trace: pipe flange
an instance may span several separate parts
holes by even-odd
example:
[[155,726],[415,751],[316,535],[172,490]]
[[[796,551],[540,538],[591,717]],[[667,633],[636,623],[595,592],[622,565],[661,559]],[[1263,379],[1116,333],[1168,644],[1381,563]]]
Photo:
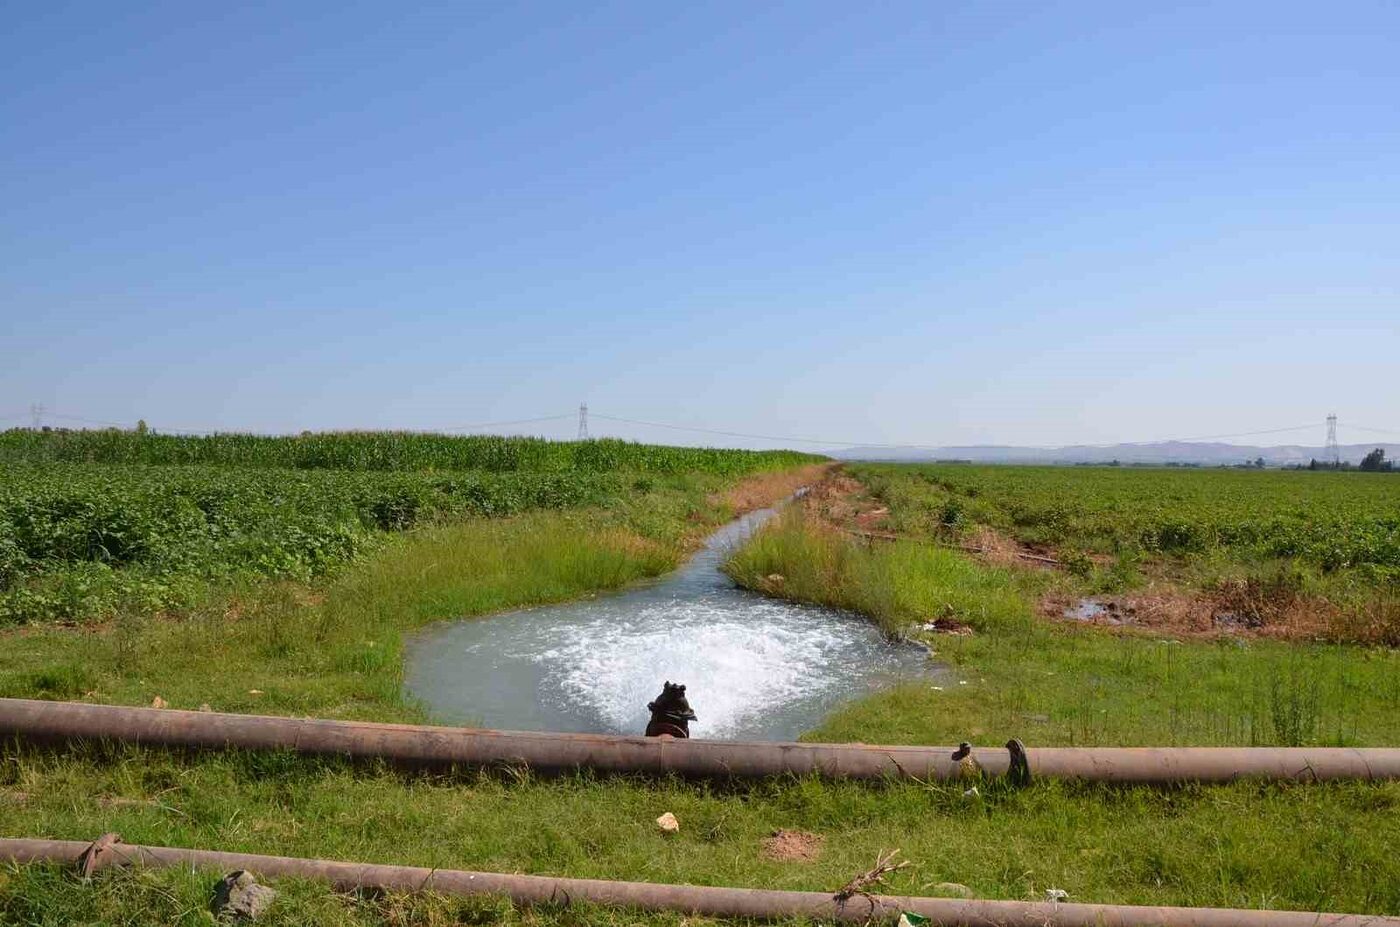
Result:
[[1013,786],[1020,787],[1028,786],[1031,782],[1031,772],[1028,757],[1024,745],[1020,739],[1014,737],[1006,743],[1010,761],[1008,771],[1008,779]]

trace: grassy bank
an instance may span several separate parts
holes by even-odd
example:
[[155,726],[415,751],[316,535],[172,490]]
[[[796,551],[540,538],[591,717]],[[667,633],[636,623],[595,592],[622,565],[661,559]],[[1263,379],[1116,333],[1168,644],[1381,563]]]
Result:
[[[975,799],[958,787],[905,783],[878,786],[799,779],[727,786],[628,777],[418,776],[275,754],[190,757],[157,751],[93,748],[59,753],[7,745],[0,766],[0,834],[80,839],[113,829],[136,842],[422,865],[578,876],[832,891],[894,846],[915,865],[890,877],[890,891],[929,894],[939,882],[961,882],[982,897],[1033,898],[1060,887],[1080,901],[1393,912],[1400,909],[1400,866],[1393,853],[1400,788],[1390,785],[1125,789],[1046,782],[1018,792],[990,785]],[[149,617],[78,631],[44,627],[8,632],[0,662],[0,692],[148,704],[157,694],[174,706],[385,719],[422,717],[400,699],[400,639],[405,630],[437,618],[585,594],[665,569],[727,511],[705,482],[649,491],[612,508],[547,512],[419,530],[395,536],[353,570],[318,584],[249,588],[245,598],[177,622]],[[932,635],[933,645],[959,674],[941,689],[908,687],[852,705],[814,735],[829,740],[997,743],[1014,733],[1032,742],[1248,742],[1223,728],[1212,741],[1201,724],[1173,729],[1196,698],[1213,711],[1223,706],[1188,677],[1208,666],[1223,679],[1239,669],[1237,652],[1223,647],[1134,641],[1132,654],[1081,630],[1047,630],[1032,614],[1039,577],[982,567],[956,552],[916,544],[868,548],[789,520],[739,553],[749,581],[795,597],[862,608],[892,629],[913,618],[959,614],[975,629],[972,636]],[[211,873],[107,873],[89,887],[47,866],[0,872],[0,923],[206,923]],[[341,896],[317,884],[288,881],[269,924],[680,923],[680,918],[585,910],[515,911],[497,902],[463,904],[434,898]],[[762,839],[778,827],[804,830],[827,838],[814,862],[778,861],[765,856]],[[1390,736],[1380,712],[1348,738],[1367,743]],[[1376,690],[1396,666],[1384,662],[1356,684]],[[653,822],[665,810],[681,819],[681,832],[664,837]],[[1262,702],[1256,723],[1265,742],[1279,742]],[[1362,704],[1358,696],[1323,700],[1332,713]]]
[[20,429],[0,433],[0,625],[104,620],[118,614],[184,610],[219,598],[229,584],[276,580],[308,581],[343,569],[394,533],[426,526],[554,509],[615,508],[633,500],[812,464],[817,458],[795,453],[664,447],[616,441],[559,442],[530,439],[386,433],[312,434],[296,437],[224,435],[205,437],[166,436],[114,430],[42,432]]
[[[738,582],[766,593],[855,610],[874,617],[890,634],[908,633],[925,640],[959,677],[944,687],[910,686],[875,695],[834,715],[812,738],[896,743],[1003,742],[1014,735],[1040,745],[1387,745],[1400,743],[1400,653],[1387,649],[1243,639],[1203,641],[1164,636],[1107,634],[1102,630],[1046,621],[1035,614],[1036,599],[1064,578],[1052,572],[985,566],[958,550],[917,542],[870,544],[826,527],[794,512],[732,557],[726,568]],[[922,629],[928,623],[970,630],[969,635]]]
[[1210,634],[1242,627],[1267,636],[1400,646],[1400,482],[1392,474],[1097,467],[1007,467],[941,464],[919,465],[864,464],[851,468],[886,512],[879,527],[898,536],[974,547],[1029,548],[1059,559],[1065,569],[1067,595],[1113,595],[1138,624],[1185,633]]
[[[645,490],[615,497],[607,508],[531,512],[506,518],[464,520],[386,536],[353,567],[312,582],[243,583],[224,595],[206,597],[199,606],[171,614],[129,610],[85,630],[43,624],[1,633],[0,695],[150,704],[157,696],[174,707],[309,714],[367,719],[408,719],[422,716],[400,696],[402,634],[427,622],[567,599],[611,589],[670,570],[702,535],[733,512],[722,491],[731,481],[705,474],[669,478]],[[780,494],[799,478],[795,475],[756,479]]]
[[[1251,784],[1203,789],[1119,789],[1046,783],[1019,792],[990,788],[973,801],[958,788],[904,784],[882,787],[803,780],[763,783],[732,790],[688,783],[610,778],[416,778],[276,756],[240,755],[189,763],[167,754],[125,752],[56,757],[31,754],[9,760],[0,811],[5,831],[87,839],[113,828],[132,841],[434,866],[592,877],[833,891],[894,846],[915,864],[890,878],[891,891],[930,894],[940,881],[961,882],[982,897],[1037,898],[1048,888],[1063,888],[1079,901],[1216,905],[1381,912],[1400,910],[1400,869],[1393,852],[1400,788],[1339,785],[1270,790]],[[88,922],[144,923],[145,904],[198,924],[212,879],[177,873],[104,876],[93,890],[43,868],[7,872],[0,894],[0,921],[60,923],[73,910]],[[351,916],[368,923],[445,923],[450,906],[409,899],[354,900],[307,884],[296,887],[279,923],[332,924]],[[827,838],[818,860],[782,863],[763,854],[763,838],[779,827],[804,830]],[[543,923],[668,923],[670,918],[549,912],[536,916]],[[653,820],[667,810],[682,821],[678,835],[662,835]]]

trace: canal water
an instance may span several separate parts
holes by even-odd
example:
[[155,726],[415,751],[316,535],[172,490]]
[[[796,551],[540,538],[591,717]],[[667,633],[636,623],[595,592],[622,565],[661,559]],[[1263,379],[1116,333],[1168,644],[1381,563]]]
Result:
[[886,641],[870,621],[849,613],[766,598],[738,587],[718,569],[724,558],[777,510],[756,511],[720,529],[683,567],[663,577],[616,594],[434,625],[410,640],[406,663],[406,687],[440,721],[497,729],[642,734],[649,717],[646,704],[658,695],[665,680],[684,684],[699,721],[690,723],[693,738],[793,740],[841,703],[904,680],[925,679],[941,671],[919,644]]

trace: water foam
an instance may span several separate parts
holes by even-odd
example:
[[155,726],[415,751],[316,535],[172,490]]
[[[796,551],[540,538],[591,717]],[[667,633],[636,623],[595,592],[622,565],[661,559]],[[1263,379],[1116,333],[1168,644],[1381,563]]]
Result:
[[535,661],[549,668],[559,687],[551,697],[588,704],[616,730],[638,731],[647,724],[646,703],[658,694],[662,680],[684,682],[699,718],[690,725],[694,737],[730,737],[748,723],[793,701],[825,697],[851,676],[844,655],[860,647],[861,629],[820,620],[815,615],[796,621],[790,606],[758,601],[746,603],[743,612],[682,602],[645,608],[623,623],[594,622],[558,627],[547,649],[532,655]]
[[771,514],[761,511],[725,527],[686,566],[658,582],[608,596],[438,625],[411,642],[406,667],[406,687],[442,719],[509,729],[642,733],[649,717],[645,704],[655,698],[665,680],[686,684],[698,720],[690,725],[693,736],[717,738],[792,739],[815,724],[843,700],[906,677],[923,676],[937,669],[917,647],[887,643],[869,622],[844,612],[768,599],[735,587],[717,568],[725,550]]

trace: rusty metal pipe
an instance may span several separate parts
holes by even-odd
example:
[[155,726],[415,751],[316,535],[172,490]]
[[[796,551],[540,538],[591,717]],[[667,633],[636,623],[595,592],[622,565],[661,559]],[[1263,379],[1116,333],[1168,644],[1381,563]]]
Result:
[[[812,774],[853,779],[908,778],[947,780],[961,777],[951,747],[736,742],[596,735],[522,732],[258,716],[0,698],[0,736],[52,743],[98,740],[187,749],[286,749],[306,754],[382,760],[399,766],[426,767],[523,765],[544,773],[588,769],[609,773],[677,774],[690,777],[741,778]],[[1300,781],[1400,779],[1400,749],[1392,748],[1029,748],[1025,751],[1032,776],[1131,783],[1225,782],[1246,777]],[[1011,768],[1010,754],[1006,748],[978,748],[975,755],[986,775],[1002,776]]]
[[[610,773],[634,772],[720,778],[815,774],[862,779],[907,775],[944,780],[958,773],[949,748],[735,742],[600,735],[521,732],[243,715],[11,699],[0,699],[0,737],[17,737],[40,742],[104,740],[165,747],[204,749],[290,749],[301,753],[381,760],[410,767],[523,765],[547,773],[587,768]],[[983,759],[984,766],[993,774],[1005,773],[1008,763],[1005,749]]]
[[[893,922],[903,910],[920,914],[939,924],[966,927],[1050,927],[1264,927],[1400,927],[1400,917],[1208,908],[1185,908],[951,899],[898,896],[856,896],[844,902],[826,893],[578,879],[385,865],[123,844],[117,843],[104,853],[96,868],[127,865],[162,867],[202,866],[222,870],[245,869],[265,877],[295,877],[325,880],[343,892],[367,888],[404,892],[430,891],[457,896],[498,895],[522,905],[582,902],[652,911],[664,911],[712,917],[738,917],[772,920],[808,917],[854,922]],[[79,841],[28,839],[0,839],[0,862],[75,864],[90,844]]]
[[1302,781],[1355,780],[1387,780],[1400,778],[1400,748],[1281,748],[1117,747],[1113,748],[1026,748],[1032,776],[1128,783],[1207,782],[1227,782],[1243,778]]

